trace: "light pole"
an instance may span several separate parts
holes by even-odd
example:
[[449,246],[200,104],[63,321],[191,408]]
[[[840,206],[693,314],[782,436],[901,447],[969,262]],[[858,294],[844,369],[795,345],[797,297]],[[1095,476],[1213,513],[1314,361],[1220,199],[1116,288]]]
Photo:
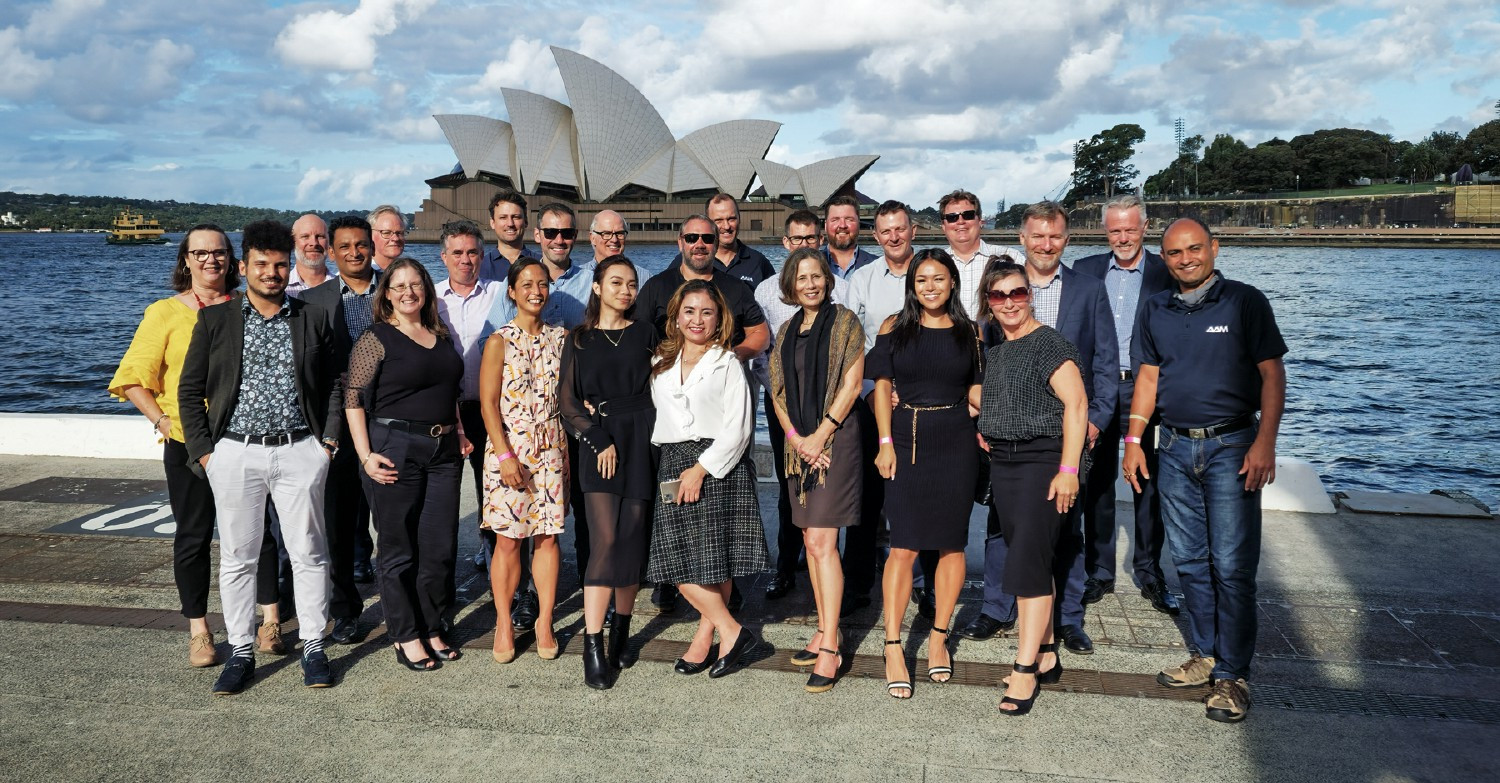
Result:
[[1294,177],[1296,192],[1297,197],[1300,198],[1300,174],[1295,174]]

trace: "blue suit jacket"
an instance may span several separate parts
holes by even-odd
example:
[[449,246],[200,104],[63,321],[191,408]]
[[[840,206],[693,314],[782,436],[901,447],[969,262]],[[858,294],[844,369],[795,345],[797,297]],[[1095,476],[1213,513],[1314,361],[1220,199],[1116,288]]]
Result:
[[1061,265],[1058,272],[1062,282],[1062,292],[1056,329],[1078,349],[1082,362],[1081,371],[1089,396],[1089,421],[1102,431],[1113,420],[1118,390],[1119,372],[1118,343],[1106,290],[1101,280]]

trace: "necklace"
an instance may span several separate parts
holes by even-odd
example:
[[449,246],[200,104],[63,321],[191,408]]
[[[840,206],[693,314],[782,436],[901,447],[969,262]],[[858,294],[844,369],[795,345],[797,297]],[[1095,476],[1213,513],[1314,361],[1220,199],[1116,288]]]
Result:
[[[614,347],[619,347],[623,338],[623,333],[624,329],[612,330],[608,330],[601,328],[598,330]],[[620,333],[620,337],[613,337],[610,335],[610,331],[615,331]]]
[[[206,307],[210,304],[217,303],[220,299],[215,298],[212,302],[206,303],[198,296],[197,292],[190,289],[197,306],[200,310]],[[227,299],[227,294],[223,296]]]

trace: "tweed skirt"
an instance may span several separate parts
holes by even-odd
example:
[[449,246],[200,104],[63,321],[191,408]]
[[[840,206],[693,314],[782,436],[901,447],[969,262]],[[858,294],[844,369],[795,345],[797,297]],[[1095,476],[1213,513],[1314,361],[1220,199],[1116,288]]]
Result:
[[[769,559],[753,473],[747,457],[743,457],[723,480],[709,475],[704,478],[700,500],[685,504],[663,504],[658,496],[655,502],[647,577],[651,581],[678,584],[717,584],[734,577],[757,574],[769,570]],[[658,481],[676,480],[712,444],[711,439],[662,445],[658,473]]]

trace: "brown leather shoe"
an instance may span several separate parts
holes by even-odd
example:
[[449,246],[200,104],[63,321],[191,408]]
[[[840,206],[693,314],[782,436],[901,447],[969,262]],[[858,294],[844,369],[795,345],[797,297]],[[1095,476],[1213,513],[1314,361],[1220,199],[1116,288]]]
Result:
[[260,652],[279,655],[285,654],[286,648],[282,637],[279,622],[263,622],[257,630],[257,650]]
[[211,667],[219,662],[213,636],[211,631],[192,635],[189,648],[189,662],[191,666],[199,668]]

